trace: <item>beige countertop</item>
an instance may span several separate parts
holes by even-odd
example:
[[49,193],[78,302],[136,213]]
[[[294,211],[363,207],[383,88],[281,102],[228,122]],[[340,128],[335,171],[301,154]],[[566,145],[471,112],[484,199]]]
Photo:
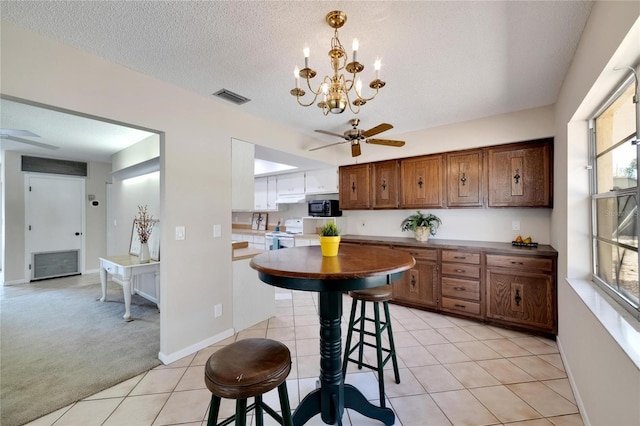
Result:
[[426,242],[419,242],[412,238],[371,236],[349,235],[343,235],[340,240],[346,242],[371,244],[394,245],[400,245],[413,247],[430,248],[435,249],[439,248],[450,249],[474,249],[512,254],[517,254],[546,255],[557,256],[557,252],[552,246],[544,244],[539,244],[537,248],[531,247],[520,247],[514,246],[509,242],[494,242],[478,241],[456,240],[448,240],[431,238]]
[[232,255],[232,261],[234,261],[252,258],[257,255],[264,252],[265,250],[258,249],[252,248],[242,248],[233,250]]

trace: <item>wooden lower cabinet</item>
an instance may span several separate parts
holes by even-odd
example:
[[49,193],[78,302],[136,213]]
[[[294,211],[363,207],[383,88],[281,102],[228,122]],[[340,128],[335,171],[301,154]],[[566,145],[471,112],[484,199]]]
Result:
[[498,255],[487,255],[486,284],[487,310],[486,318],[509,324],[515,324],[529,329],[556,334],[557,330],[557,308],[555,274],[555,263],[553,259]]
[[393,300],[411,306],[423,308],[437,308],[437,285],[438,281],[437,260],[437,250],[433,249],[416,249],[400,247],[392,247],[395,249],[407,252],[414,257],[416,263],[414,267],[403,274],[402,278],[393,283]]
[[[412,243],[407,245],[385,238],[385,245],[378,240],[367,242],[362,241],[356,244],[378,245],[404,251],[414,257],[416,264],[393,283],[393,302],[405,306],[453,315],[505,327],[534,332],[548,336],[557,334],[557,296],[556,291],[557,253],[551,246],[522,250],[505,243],[504,247],[496,248],[496,243],[487,243],[487,247],[478,247],[477,243],[467,246],[448,243],[446,248],[416,247]],[[354,242],[341,242],[341,244],[354,244]]]

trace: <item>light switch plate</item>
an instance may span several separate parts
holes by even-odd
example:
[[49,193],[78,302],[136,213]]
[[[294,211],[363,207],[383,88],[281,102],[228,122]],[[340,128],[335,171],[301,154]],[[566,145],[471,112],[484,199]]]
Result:
[[214,224],[213,227],[213,237],[216,238],[220,238],[221,236],[221,225],[219,224]]
[[520,221],[512,221],[512,230],[520,230]]
[[175,233],[175,239],[178,240],[185,240],[186,234],[185,227],[183,226],[176,226]]

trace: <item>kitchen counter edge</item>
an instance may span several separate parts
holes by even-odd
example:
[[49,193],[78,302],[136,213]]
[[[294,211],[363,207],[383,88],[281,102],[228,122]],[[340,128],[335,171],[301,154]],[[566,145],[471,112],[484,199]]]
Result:
[[340,242],[403,246],[408,247],[438,249],[451,249],[455,250],[466,249],[473,249],[511,254],[543,255],[548,256],[557,256],[558,252],[550,245],[544,244],[540,244],[536,247],[528,247],[514,246],[509,242],[472,241],[464,240],[448,240],[431,238],[425,242],[416,241],[415,238],[400,237],[367,236],[361,235],[343,235]]

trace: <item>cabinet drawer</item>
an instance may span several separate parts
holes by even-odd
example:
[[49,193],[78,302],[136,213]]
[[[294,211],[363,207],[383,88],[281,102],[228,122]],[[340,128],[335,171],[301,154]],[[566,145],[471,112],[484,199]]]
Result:
[[430,260],[435,261],[437,260],[437,250],[433,249],[414,249],[406,247],[392,247],[395,249],[406,252],[416,259]]
[[469,302],[451,298],[443,297],[442,300],[442,307],[447,310],[463,312],[479,315],[480,313],[480,304],[475,302]]
[[553,269],[553,260],[549,258],[537,258],[516,256],[496,255],[490,255],[486,255],[487,262],[487,266],[494,266],[510,268],[525,268],[536,269],[551,272]]
[[442,250],[442,262],[449,262],[466,263],[480,265],[480,253],[473,253],[457,251],[447,250]]
[[449,275],[465,277],[472,278],[480,278],[480,266],[475,266],[463,264],[445,263],[441,263],[441,270],[443,275]]
[[442,277],[442,286],[441,290],[443,296],[448,296],[456,298],[467,299],[478,301],[480,300],[480,285],[479,281],[465,280],[450,278],[446,277]]

